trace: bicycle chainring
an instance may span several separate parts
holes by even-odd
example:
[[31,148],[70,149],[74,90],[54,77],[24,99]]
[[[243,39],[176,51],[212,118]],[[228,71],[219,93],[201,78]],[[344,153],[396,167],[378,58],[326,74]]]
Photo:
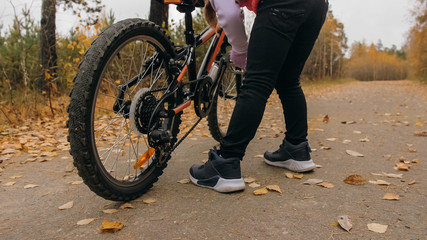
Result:
[[209,113],[212,107],[213,101],[213,94],[212,90],[213,84],[212,78],[209,76],[205,76],[203,79],[199,80],[198,84],[197,84],[194,102],[195,111],[198,117],[202,118],[207,116]]

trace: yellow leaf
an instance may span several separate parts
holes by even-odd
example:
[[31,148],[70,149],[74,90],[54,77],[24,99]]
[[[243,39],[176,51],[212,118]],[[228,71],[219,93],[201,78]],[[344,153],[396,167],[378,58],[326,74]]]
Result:
[[84,219],[77,222],[77,225],[87,225],[94,221],[96,218],[87,218],[89,219]]
[[264,195],[268,193],[268,190],[265,188],[260,188],[262,189],[258,189],[253,192],[253,194],[257,196],[260,195]]
[[79,17],[77,18],[81,18],[81,14],[79,12],[77,16]]
[[244,177],[244,182],[246,183],[250,183],[249,184],[253,182],[255,182],[256,179],[251,177],[246,177],[245,179]]
[[333,226],[338,226],[340,224],[338,222],[334,222],[330,225]]
[[302,179],[304,175],[302,174],[293,174],[293,178],[300,179]]
[[118,86],[121,82],[120,80],[116,80],[115,82]]
[[150,148],[142,155],[134,166],[134,169],[137,169],[142,167],[152,156],[155,152],[155,150],[154,148]]
[[275,191],[281,193],[282,193],[282,192],[279,186],[277,185],[270,185],[266,186],[266,189],[271,191]]
[[417,121],[415,125],[418,126],[423,126],[423,124],[419,121]]
[[190,179],[181,179],[183,180],[179,180],[178,183],[185,184],[186,184],[190,183]]
[[383,198],[385,200],[398,200],[400,199],[399,195],[392,193],[386,193]]
[[83,50],[82,48],[79,52],[79,54],[83,55],[85,52],[84,48]]
[[119,221],[111,222],[110,222],[105,219],[104,220],[100,228],[101,232],[107,232],[111,231],[114,232],[123,229],[124,225],[120,222]]
[[291,179],[295,177],[293,177],[294,175],[294,174],[290,172],[285,172],[286,177]]
[[75,49],[74,48],[72,44],[68,44],[67,47],[67,48],[71,49]]

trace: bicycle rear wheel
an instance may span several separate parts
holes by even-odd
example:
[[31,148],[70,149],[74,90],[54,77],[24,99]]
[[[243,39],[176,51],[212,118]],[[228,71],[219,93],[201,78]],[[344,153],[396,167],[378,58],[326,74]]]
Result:
[[243,73],[235,68],[235,66],[228,61],[220,61],[218,67],[219,65],[218,84],[218,89],[214,98],[210,112],[208,116],[208,124],[210,132],[212,136],[215,140],[219,142],[225,137],[234,108],[237,99],[239,94],[243,79]]
[[[90,189],[103,198],[116,201],[128,201],[139,197],[149,189],[162,173],[167,164],[168,159],[164,159],[161,150],[150,146],[148,135],[154,129],[162,128],[169,131],[172,140],[168,143],[171,147],[176,141],[180,122],[180,114],[170,118],[152,117],[157,106],[165,110],[171,110],[182,102],[182,95],[175,93],[161,103],[159,101],[172,79],[168,66],[169,59],[175,56],[175,50],[170,40],[161,28],[150,22],[140,19],[127,19],[110,26],[94,42],[80,65],[70,97],[68,129],[69,128],[70,153],[74,156],[74,164],[85,183]],[[129,85],[130,80],[134,83]]]

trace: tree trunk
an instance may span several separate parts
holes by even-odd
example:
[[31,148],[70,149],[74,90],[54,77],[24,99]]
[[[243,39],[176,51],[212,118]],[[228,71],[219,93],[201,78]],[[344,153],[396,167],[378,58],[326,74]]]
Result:
[[160,2],[157,0],[151,0],[150,12],[149,16],[149,20],[162,27],[163,28],[167,29],[168,27],[168,12],[169,6],[168,4],[164,4]]
[[40,75],[40,86],[42,93],[47,95],[51,102],[51,91],[53,82],[56,77],[57,64],[56,43],[56,26],[55,22],[56,6],[56,0],[42,0],[42,9],[40,37],[40,64],[41,68]]

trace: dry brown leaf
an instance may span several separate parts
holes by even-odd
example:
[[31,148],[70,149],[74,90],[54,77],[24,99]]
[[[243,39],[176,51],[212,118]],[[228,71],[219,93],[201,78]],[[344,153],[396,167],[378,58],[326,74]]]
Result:
[[339,216],[337,222],[338,220],[339,225],[345,230],[348,232],[352,229],[352,224],[348,216],[349,215],[341,215],[343,216]]
[[418,152],[417,151],[417,149],[415,148],[408,148],[408,151],[412,153]]
[[94,221],[95,220],[97,219],[95,218],[87,218],[89,219],[84,219],[77,222],[77,225],[87,225]]
[[344,144],[348,144],[352,142],[351,140],[346,139],[341,142]]
[[349,155],[357,157],[364,157],[364,155],[358,152],[351,150],[346,150],[346,153]]
[[24,189],[30,189],[35,188],[40,186],[33,184],[27,184],[29,185],[26,185],[25,184]]
[[134,209],[134,206],[130,203],[125,203],[123,204],[118,208],[123,209]]
[[326,182],[322,182],[315,185],[320,186],[321,186],[325,188],[332,189],[330,188],[334,188],[334,185],[330,183]]
[[266,186],[266,189],[271,191],[275,191],[281,193],[282,193],[282,192],[279,186],[277,185],[270,185]]
[[333,142],[337,140],[337,138],[328,138],[325,140]]
[[256,190],[252,193],[257,196],[262,195],[264,195],[268,193],[268,190],[265,188],[261,188]]
[[368,182],[373,184],[380,185],[384,185],[389,186],[390,184],[389,182],[382,180],[374,180],[376,181],[371,180]]
[[186,178],[188,179],[183,179],[176,182],[183,184],[187,184],[190,183],[190,179]]
[[359,175],[355,174],[353,175],[351,175],[347,177],[344,181],[346,183],[352,185],[364,185],[366,183],[366,179]]
[[361,142],[370,142],[369,138],[367,137],[364,138],[359,140]]
[[264,155],[257,155],[254,157],[259,158],[264,158]]
[[415,163],[419,163],[419,160],[418,159],[414,159],[410,162]]
[[331,147],[325,146],[321,146],[321,149],[324,150],[331,150]]
[[102,211],[107,214],[112,214],[118,212],[118,210],[116,209],[106,209]]
[[323,182],[323,180],[319,179],[308,179],[308,180],[303,183],[303,184],[310,185],[315,185]]
[[326,115],[324,116],[322,121],[325,123],[328,123],[330,119],[328,115]]
[[12,186],[17,182],[8,182],[2,185],[7,187],[9,186]]
[[388,154],[383,156],[387,159],[385,160],[391,160],[392,159],[392,155]]
[[423,131],[419,132],[414,132],[414,136],[423,137],[427,137],[427,131]]
[[249,183],[249,187],[253,188],[257,188],[260,187],[260,184],[254,182],[250,184]]
[[114,222],[110,222],[105,219],[104,220],[100,228],[101,232],[114,232],[123,229],[124,226],[121,222],[117,221]]
[[392,193],[386,193],[383,198],[385,200],[398,200],[400,199],[399,195]]
[[407,184],[410,185],[416,184],[419,183],[415,180],[413,180]]
[[369,223],[371,224],[367,224],[369,230],[377,233],[385,233],[387,231],[388,225],[384,225],[375,223]]
[[405,162],[406,160],[407,159],[403,156],[402,155],[399,159],[400,162]]
[[409,166],[407,164],[403,163],[396,163],[396,166],[397,170],[402,171],[407,171],[409,170]]
[[152,198],[149,198],[142,201],[147,204],[151,204],[156,202],[156,200]]
[[63,205],[58,207],[59,210],[64,210],[72,208],[74,206],[74,202],[72,201],[71,201],[67,202],[67,203]]
[[423,125],[423,123],[419,121],[417,121],[415,125],[418,126],[422,127]]
[[352,132],[355,134],[361,134],[363,132],[359,131],[356,130]]
[[250,183],[255,182],[256,179],[252,177],[248,177],[244,178],[244,180],[245,183]]

